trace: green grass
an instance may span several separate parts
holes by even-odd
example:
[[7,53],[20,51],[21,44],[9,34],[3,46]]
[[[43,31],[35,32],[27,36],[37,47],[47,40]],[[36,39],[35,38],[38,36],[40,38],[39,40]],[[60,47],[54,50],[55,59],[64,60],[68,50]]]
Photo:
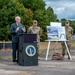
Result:
[[1,60],[3,60],[1,56],[0,59]]

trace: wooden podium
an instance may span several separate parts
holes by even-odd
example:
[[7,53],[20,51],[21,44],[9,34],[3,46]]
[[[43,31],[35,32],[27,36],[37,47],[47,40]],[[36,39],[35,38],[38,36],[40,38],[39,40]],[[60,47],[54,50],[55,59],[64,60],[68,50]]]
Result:
[[18,64],[22,66],[37,66],[38,64],[38,59],[37,48],[36,35],[37,34],[22,34],[20,35],[19,36],[19,60]]

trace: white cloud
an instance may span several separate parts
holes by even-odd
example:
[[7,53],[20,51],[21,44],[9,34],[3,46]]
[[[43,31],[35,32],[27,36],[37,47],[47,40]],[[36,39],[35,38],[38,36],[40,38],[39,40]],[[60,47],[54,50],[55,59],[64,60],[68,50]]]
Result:
[[65,8],[63,7],[58,7],[60,8],[56,8],[54,9],[56,14],[62,14],[64,12]]
[[56,15],[57,13],[58,19],[66,18],[67,19],[75,19],[75,0],[43,0],[46,1],[46,5],[47,3],[46,8],[50,6],[52,7],[55,13]]

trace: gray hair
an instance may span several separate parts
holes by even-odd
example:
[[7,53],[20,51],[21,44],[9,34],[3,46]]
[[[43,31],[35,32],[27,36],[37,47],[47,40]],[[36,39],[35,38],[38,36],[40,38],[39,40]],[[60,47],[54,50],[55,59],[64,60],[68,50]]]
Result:
[[20,16],[16,16],[15,19],[16,22],[16,19],[21,19]]

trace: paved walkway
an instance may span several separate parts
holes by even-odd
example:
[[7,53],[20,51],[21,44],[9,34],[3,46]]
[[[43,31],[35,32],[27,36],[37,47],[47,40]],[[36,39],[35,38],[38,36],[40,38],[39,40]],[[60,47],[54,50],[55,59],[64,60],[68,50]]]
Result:
[[73,60],[72,61],[67,59],[67,55],[64,60],[54,60],[48,59],[48,61],[45,61],[44,58],[41,58],[41,60],[39,60],[39,65],[37,66],[23,66],[15,65],[10,61],[8,61],[0,62],[0,75],[75,75],[75,56],[72,56]]

